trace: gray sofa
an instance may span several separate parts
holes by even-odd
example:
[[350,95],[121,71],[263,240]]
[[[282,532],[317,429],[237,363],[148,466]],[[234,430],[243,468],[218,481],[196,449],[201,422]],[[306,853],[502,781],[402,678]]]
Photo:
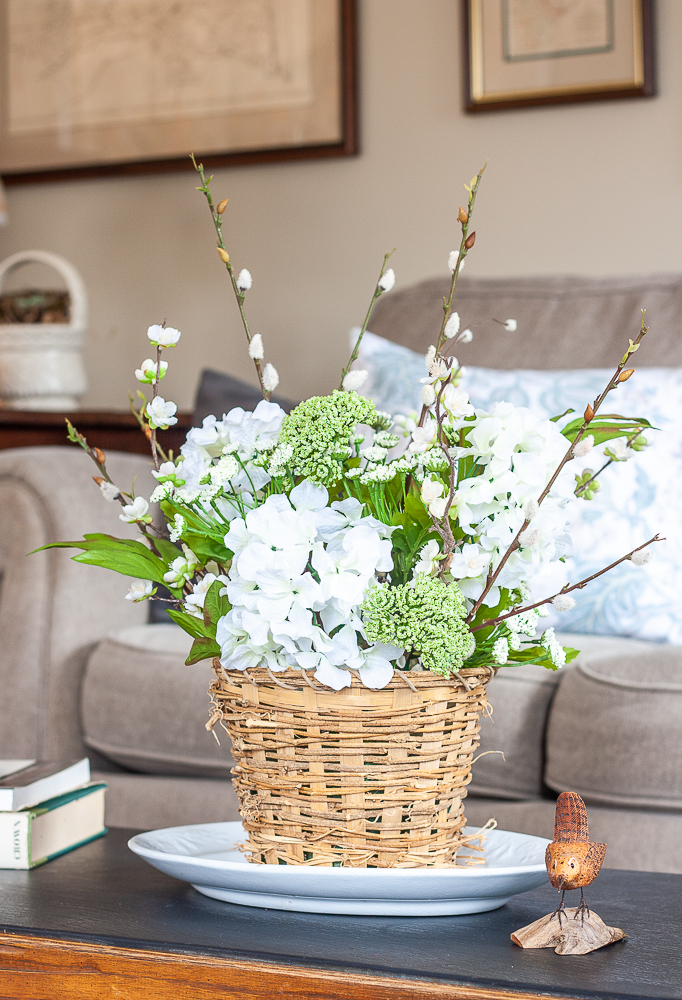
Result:
[[[237,818],[236,800],[229,778],[230,758],[227,738],[220,747],[207,731],[209,664],[183,665],[190,639],[173,625],[146,624],[147,608],[124,601],[127,580],[106,570],[74,564],[63,549],[26,557],[24,553],[50,541],[81,537],[85,531],[125,532],[116,504],[106,504],[92,483],[88,458],[76,447],[23,449],[0,452],[0,635],[0,756],[62,757],[88,752],[96,773],[108,780],[107,823],[147,827]],[[483,720],[481,754],[475,767],[466,814],[473,825],[495,818],[500,827],[551,836],[555,792],[569,787],[582,793],[588,803],[593,836],[610,843],[605,866],[682,872],[682,683],[682,650],[621,638],[570,635],[569,643],[583,650],[577,662],[556,675],[536,666],[501,670],[489,687],[493,718]],[[498,367],[518,366],[521,342],[524,367],[586,367],[610,364],[638,326],[640,306],[647,305],[652,331],[640,362],[651,365],[682,364],[682,344],[677,317],[682,314],[682,279],[667,277],[634,282],[552,279],[503,281],[463,280],[458,305],[466,324],[486,331],[460,350],[461,362]],[[382,298],[373,321],[373,331],[421,351],[432,342],[445,283],[440,278]],[[149,461],[137,456],[111,454],[108,467],[121,486],[138,474],[138,492],[150,494]],[[511,352],[509,336],[487,321],[515,316],[525,337]]]

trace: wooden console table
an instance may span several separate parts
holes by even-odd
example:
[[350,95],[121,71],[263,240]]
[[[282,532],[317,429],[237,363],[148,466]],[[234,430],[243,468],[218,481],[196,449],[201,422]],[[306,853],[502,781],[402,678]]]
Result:
[[330,916],[255,909],[215,901],[152,868],[125,847],[131,831],[113,830],[105,837],[30,872],[0,871],[0,996],[5,1000],[69,1000],[110,997],[130,1000],[269,1000],[273,996],[304,1000],[529,1000],[536,997],[582,1000],[671,1000],[682,997],[682,876],[603,870],[587,897],[606,922],[625,928],[628,940],[583,957],[559,957],[549,950],[524,951],[511,944],[509,933],[554,908],[558,897],[549,885],[518,897],[496,911],[469,916],[414,918]]
[[[101,447],[104,451],[113,450],[149,455],[149,445],[134,416],[130,411],[82,410],[67,413],[63,412],[24,411],[0,409],[0,449],[45,445],[65,445],[69,443],[66,434],[65,418],[69,419],[88,440],[91,445]],[[165,431],[159,431],[159,441],[164,450],[171,449],[177,454],[192,423],[192,414],[187,412],[177,413],[178,423]]]

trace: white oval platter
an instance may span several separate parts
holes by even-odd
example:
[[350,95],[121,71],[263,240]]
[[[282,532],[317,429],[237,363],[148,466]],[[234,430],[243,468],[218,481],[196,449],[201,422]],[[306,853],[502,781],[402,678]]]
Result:
[[543,838],[500,830],[486,831],[485,864],[474,868],[434,868],[376,869],[316,866],[259,865],[248,863],[235,845],[246,837],[239,821],[174,827],[138,834],[129,841],[130,849],[154,867],[174,877],[192,884],[199,892],[219,900],[247,906],[316,913],[392,916],[437,916],[476,913],[495,909],[505,904],[512,896],[533,889],[547,882],[544,854],[548,841]]

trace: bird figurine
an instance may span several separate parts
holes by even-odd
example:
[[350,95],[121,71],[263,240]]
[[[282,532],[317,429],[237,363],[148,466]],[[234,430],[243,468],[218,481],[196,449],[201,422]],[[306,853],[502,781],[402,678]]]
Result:
[[561,901],[551,917],[557,916],[561,927],[561,917],[565,915],[564,896],[566,891],[581,888],[580,904],[574,915],[575,920],[580,913],[582,922],[590,911],[584,899],[584,888],[592,883],[600,872],[606,851],[607,844],[590,842],[589,837],[586,805],[576,792],[562,792],[557,799],[555,815],[554,840],[546,848],[545,861],[550,882],[561,894]]

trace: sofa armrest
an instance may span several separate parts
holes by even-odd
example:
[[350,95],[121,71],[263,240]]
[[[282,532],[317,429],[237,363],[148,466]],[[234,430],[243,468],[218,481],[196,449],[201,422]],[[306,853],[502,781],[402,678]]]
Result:
[[[123,537],[135,537],[136,529],[119,521],[119,503],[106,503],[90,478],[95,469],[80,449],[74,446],[13,449],[0,452],[0,683],[0,757],[64,758],[84,753],[79,720],[79,687],[87,656],[94,644],[111,631],[146,621],[147,603],[136,605],[123,600],[128,585],[125,577],[107,570],[72,562],[69,550],[52,550],[29,555],[34,549],[54,541],[79,539],[87,532],[104,532]],[[127,491],[135,475],[137,492],[148,496],[154,484],[149,460],[141,456],[111,452],[106,465],[114,481]]]

